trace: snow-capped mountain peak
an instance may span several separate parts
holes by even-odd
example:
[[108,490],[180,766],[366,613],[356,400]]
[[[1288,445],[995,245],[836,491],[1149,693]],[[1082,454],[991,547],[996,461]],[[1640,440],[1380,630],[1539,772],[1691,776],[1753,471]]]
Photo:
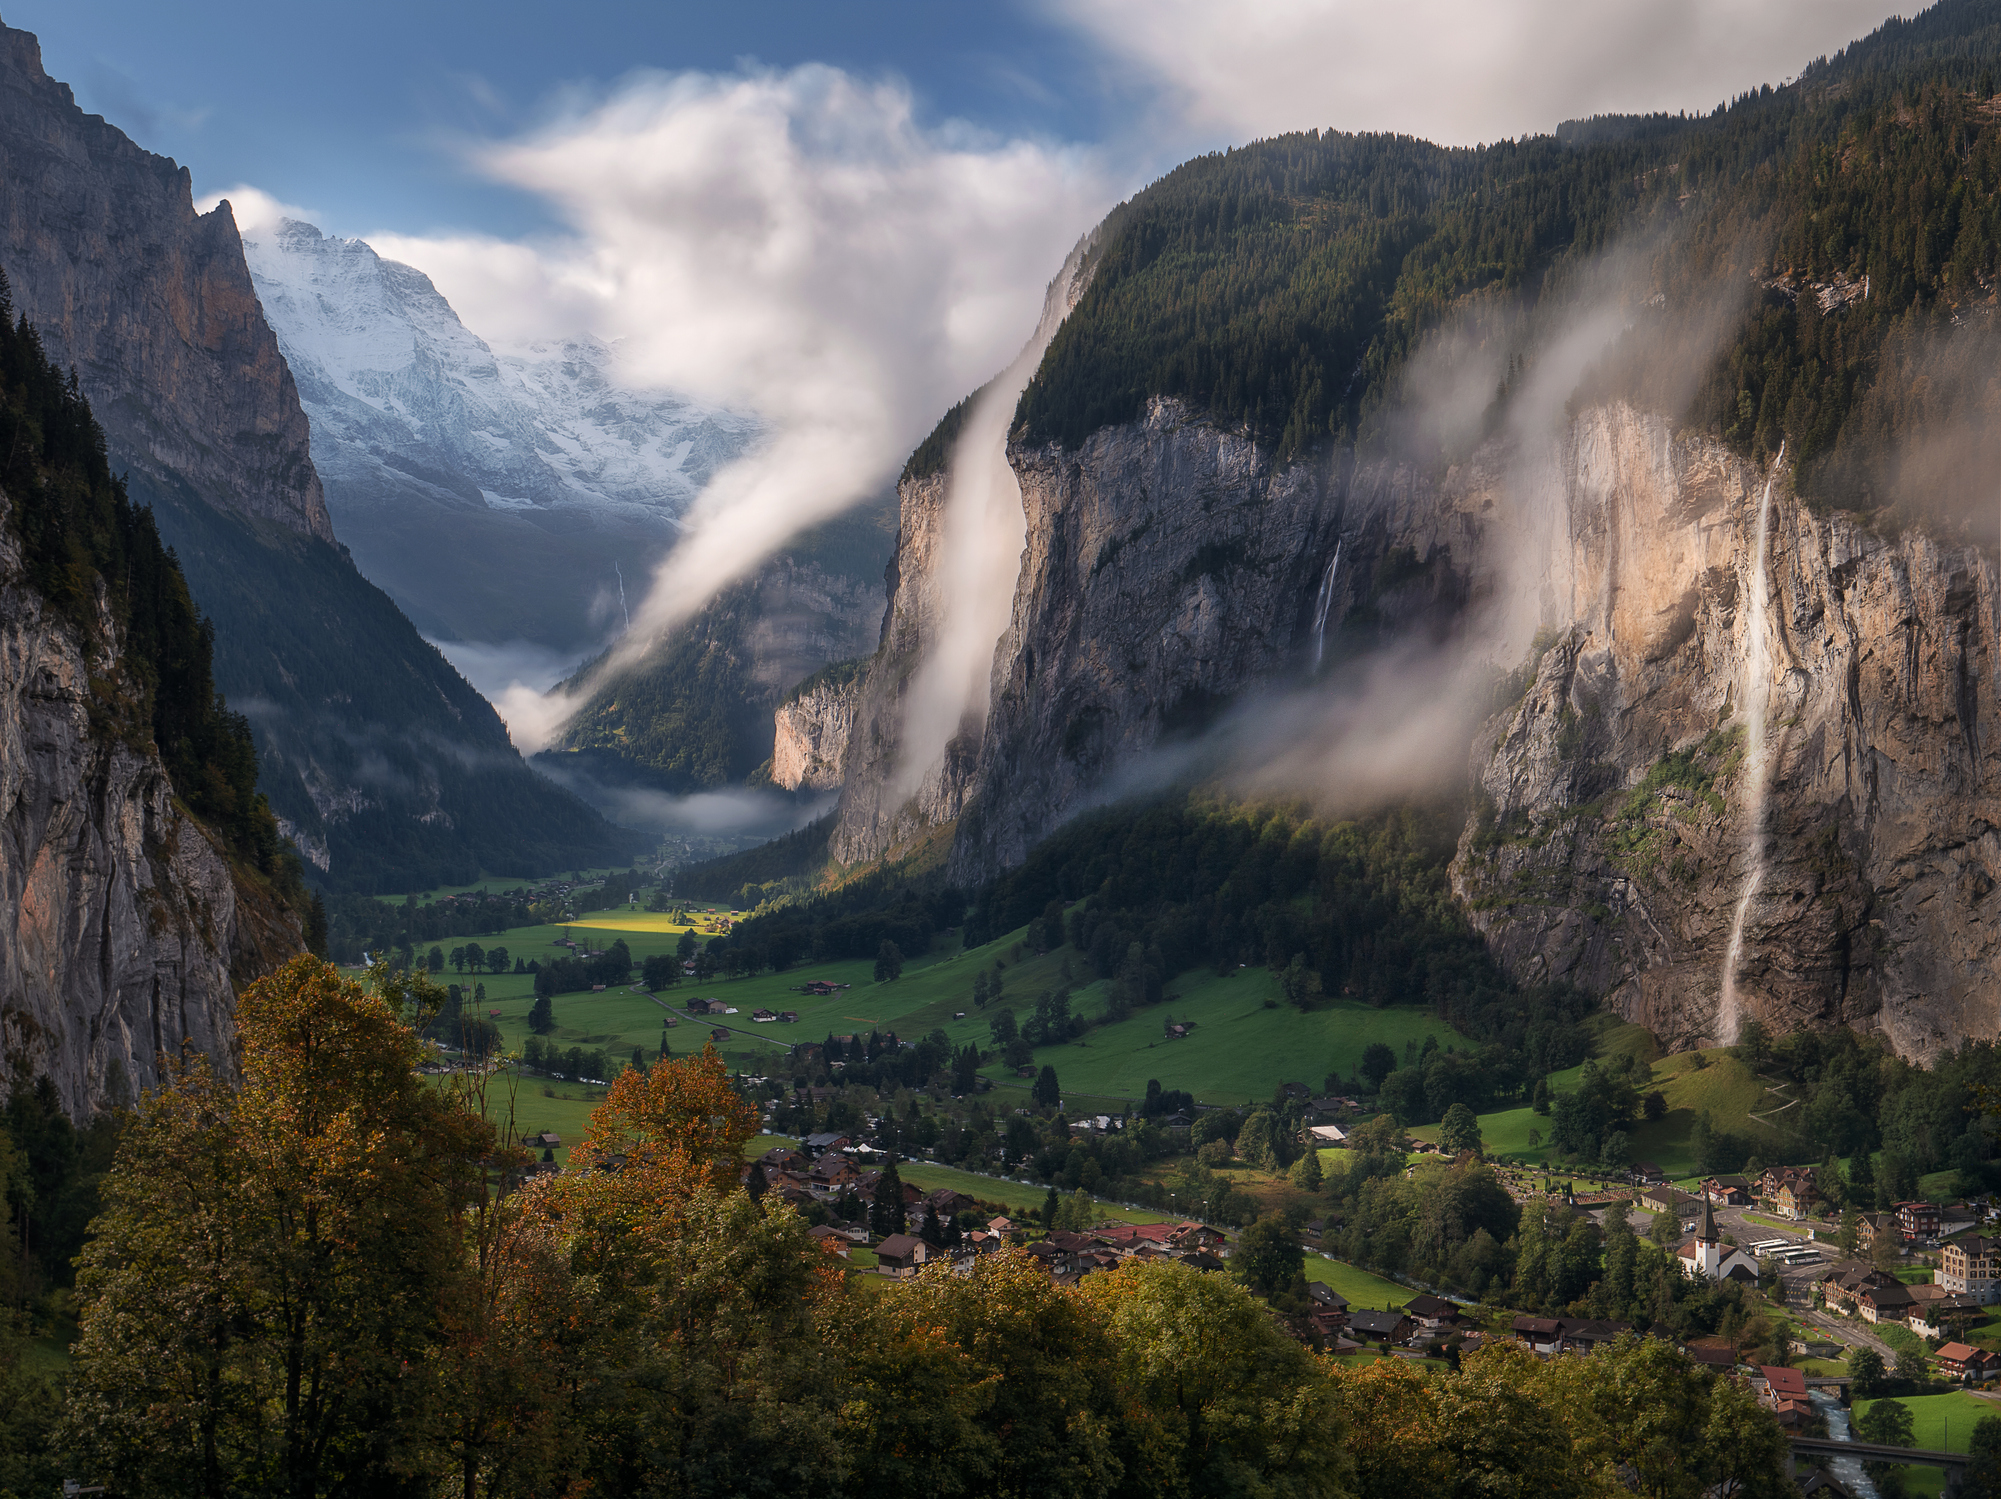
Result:
[[[430,631],[459,638],[498,639],[496,629],[520,629],[520,590],[529,583],[570,600],[536,605],[552,622],[538,632],[547,644],[577,644],[602,624],[596,593],[613,579],[615,563],[649,559],[671,540],[680,517],[714,470],[741,454],[760,434],[756,419],[624,380],[616,347],[588,335],[497,354],[458,315],[423,272],[381,256],[363,240],[327,236],[311,225],[288,219],[245,238],[245,252],[261,300],[297,383],[312,429],[312,448],[337,530],[365,571]],[[444,543],[480,562],[477,572],[425,571],[413,550]]]

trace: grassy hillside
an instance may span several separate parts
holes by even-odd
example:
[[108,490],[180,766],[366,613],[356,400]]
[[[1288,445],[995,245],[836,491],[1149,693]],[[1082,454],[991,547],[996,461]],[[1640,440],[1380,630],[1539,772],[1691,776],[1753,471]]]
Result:
[[[1779,1131],[1751,1116],[1776,1108],[1784,1102],[1725,1049],[1714,1049],[1653,1060],[1648,1088],[1663,1092],[1669,1111],[1660,1120],[1639,1122],[1631,1133],[1634,1159],[1655,1162],[1673,1179],[1692,1177],[1697,1169],[1691,1138],[1697,1117],[1706,1109],[1713,1129],[1745,1136],[1769,1164],[1780,1141]],[[1549,1118],[1522,1107],[1480,1115],[1483,1144],[1490,1155],[1510,1155],[1538,1165],[1550,1162]],[[1650,1032],[1607,1015],[1597,1020],[1599,1058],[1629,1053],[1648,1060],[1658,1049]],[[1552,1091],[1567,1092],[1576,1088],[1581,1067],[1550,1075]],[[1439,1127],[1427,1126],[1410,1131],[1415,1138],[1436,1141]],[[1531,1131],[1538,1136],[1538,1144],[1528,1142]]]
[[1416,1293],[1409,1289],[1349,1264],[1309,1254],[1306,1260],[1304,1271],[1307,1280],[1326,1284],[1348,1299],[1354,1309],[1385,1309],[1405,1305]]
[[[1984,1417],[2001,1413],[2001,1406],[1970,1394],[1956,1393],[1900,1399],[1912,1414],[1916,1446],[1921,1450],[1968,1453],[1974,1427]],[[1937,1468],[1917,1467],[1906,1469],[1910,1493],[1917,1495],[1937,1495],[1943,1487],[1943,1471]],[[1874,1401],[1856,1401],[1852,1413],[1855,1421],[1860,1421]]]
[[[1037,1049],[1035,1065],[1053,1065],[1065,1089],[1141,1098],[1150,1079],[1158,1079],[1164,1089],[1190,1091],[1202,1102],[1234,1104],[1267,1100],[1282,1081],[1304,1082],[1318,1091],[1326,1075],[1352,1076],[1367,1045],[1382,1040],[1402,1056],[1405,1046],[1435,1036],[1440,1046],[1470,1047],[1472,1043],[1424,1010],[1345,1003],[1304,1012],[1282,1003],[1277,978],[1267,969],[1242,968],[1221,979],[1210,973],[1187,973],[1168,984],[1170,998],[1119,1023],[1096,1028],[1077,1041]],[[1186,1039],[1168,1041],[1164,1031],[1169,1021],[1196,1025]],[[985,1070],[998,1079],[1008,1071],[997,1065]]]

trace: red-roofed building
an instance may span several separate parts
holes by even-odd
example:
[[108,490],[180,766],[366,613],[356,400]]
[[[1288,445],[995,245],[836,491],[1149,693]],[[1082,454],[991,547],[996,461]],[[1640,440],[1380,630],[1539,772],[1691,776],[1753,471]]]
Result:
[[1958,1376],[1983,1377],[1992,1372],[1999,1360],[1988,1351],[1957,1342],[1947,1342],[1937,1352],[1936,1357],[1947,1372]]
[[1796,1369],[1774,1366],[1761,1366],[1759,1371],[1767,1387],[1765,1404],[1775,1407],[1783,1402],[1794,1401],[1805,1403],[1810,1399],[1804,1375]]

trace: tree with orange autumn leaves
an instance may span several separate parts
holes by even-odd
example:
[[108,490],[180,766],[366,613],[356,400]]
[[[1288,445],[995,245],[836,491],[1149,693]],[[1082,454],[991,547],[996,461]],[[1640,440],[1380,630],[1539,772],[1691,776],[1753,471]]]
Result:
[[1777,1430],[1761,1412],[1651,1343],[1544,1365],[1509,1347],[1469,1356],[1458,1373],[1328,1359],[1304,1349],[1242,1284],[1176,1264],[1132,1264],[1063,1288],[1022,1253],[986,1255],[962,1276],[941,1265],[898,1287],[856,1289],[789,1206],[740,1188],[741,1154],[757,1123],[713,1051],[619,1078],[565,1171],[517,1185],[525,1159],[499,1144],[483,1075],[440,1088],[419,1077],[416,1031],[436,997],[427,980],[377,972],[371,991],[305,958],[243,995],[241,1082],[192,1061],[143,1101],[124,1139],[80,1278],[83,1314],[65,1441],[76,1463],[121,1494],[542,1496],[877,1495],[918,1490],[934,1496],[1262,1496],[1266,1499],[1404,1499],[1421,1494],[1652,1494],[1785,1492]]

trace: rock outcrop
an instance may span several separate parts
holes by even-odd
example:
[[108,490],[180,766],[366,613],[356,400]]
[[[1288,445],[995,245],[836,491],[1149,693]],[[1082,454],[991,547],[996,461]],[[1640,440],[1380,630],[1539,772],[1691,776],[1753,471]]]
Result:
[[[587,698],[537,764],[616,809],[628,786],[643,786],[679,794],[773,780],[796,790],[779,775],[776,721],[794,690],[835,662],[852,662],[870,649],[880,631],[882,586],[862,568],[835,569],[809,557],[781,554],[767,560],[754,576],[727,587],[632,665],[597,677],[595,662],[579,674],[578,683],[591,683]],[[828,745],[835,767],[842,750]],[[880,567],[881,549],[870,560]]]
[[0,263],[11,280],[16,307],[36,325],[52,358],[74,368],[114,449],[155,476],[192,484],[211,503],[330,542],[333,533],[293,380],[259,305],[229,206],[196,214],[187,169],[141,148],[103,119],[80,111],[68,86],[46,76],[34,35],[0,26]]
[[851,671],[833,675],[823,673],[778,707],[775,713],[771,777],[775,785],[787,790],[827,791],[840,788],[859,695],[858,677]]
[[68,1111],[81,1119],[103,1104],[136,1101],[137,1090],[160,1080],[159,1058],[189,1049],[232,1067],[236,989],[301,950],[299,929],[253,881],[240,881],[202,828],[177,807],[166,771],[151,749],[137,749],[93,719],[93,686],[119,677],[117,657],[89,654],[71,626],[50,613],[23,579],[20,553],[0,495],[0,808],[0,1054],[52,1079]]

